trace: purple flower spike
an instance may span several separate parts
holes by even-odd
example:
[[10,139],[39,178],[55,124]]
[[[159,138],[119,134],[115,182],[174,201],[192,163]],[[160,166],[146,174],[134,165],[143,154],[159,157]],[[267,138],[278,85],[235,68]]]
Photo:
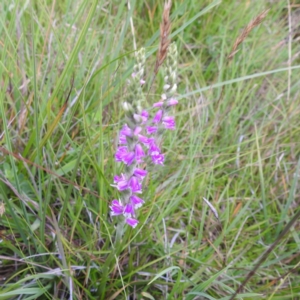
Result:
[[139,222],[137,222],[139,221],[133,218],[127,218],[126,221],[126,223],[132,227],[133,228],[135,228]]
[[153,123],[158,124],[161,120],[163,113],[163,111],[162,110],[158,110],[153,119]]
[[119,200],[114,200],[113,199],[112,204],[110,207],[111,211],[111,215],[114,216],[120,215],[123,214],[124,210],[123,204],[122,204],[120,200],[118,201]]
[[132,193],[142,193],[142,186],[139,180],[136,176],[132,176],[129,181],[128,183],[128,187],[131,189]]
[[154,102],[153,107],[162,107],[163,106],[163,102],[161,100],[160,102],[155,103]]
[[164,118],[163,116],[162,122],[166,129],[169,129],[174,130],[175,128],[175,120],[173,116],[165,116]]
[[157,132],[158,128],[155,126],[147,126],[146,129],[148,134],[152,134]]
[[[126,146],[122,146],[118,147],[118,148],[115,155],[115,160],[118,162],[123,161],[123,158],[127,155],[128,151]],[[125,138],[126,140],[126,137]]]
[[143,149],[141,145],[140,144],[136,144],[135,149],[135,158],[137,162],[138,163],[144,162],[143,161],[143,157],[145,157],[145,154]]
[[163,165],[164,161],[164,155],[162,154],[155,154],[157,155],[152,155],[151,157],[154,164],[156,164]]
[[122,160],[125,164],[129,166],[130,165],[134,162],[135,158],[135,154],[134,152],[130,152],[128,153],[125,155],[124,155]]
[[135,195],[132,195],[130,198],[131,202],[134,207],[134,209],[140,208],[144,203],[144,200]]
[[178,104],[178,100],[174,99],[176,98],[171,98],[168,102],[168,106],[173,106]]
[[147,171],[142,169],[136,168],[133,173],[135,176],[141,179],[142,179],[147,175]]
[[129,81],[129,91],[133,91],[133,94],[129,93],[125,98],[122,104],[127,122],[120,131],[119,136],[119,143],[115,155],[115,161],[121,162],[125,165],[123,174],[114,177],[114,182],[113,186],[120,192],[120,200],[114,199],[110,204],[110,212],[112,216],[117,216],[121,215],[124,221],[134,229],[139,223],[137,217],[138,213],[137,209],[141,207],[145,203],[144,199],[140,198],[142,191],[142,185],[147,174],[148,164],[152,164],[163,165],[165,157],[160,148],[163,140],[162,135],[165,129],[169,129],[174,130],[176,125],[174,116],[169,116],[172,106],[179,104],[176,98],[177,82],[176,84],[177,72],[177,46],[173,43],[168,46],[165,72],[163,85],[163,92],[153,105],[153,107],[143,110],[143,101],[142,86],[146,83],[144,77],[145,47],[136,53],[136,63],[133,68],[133,72]]

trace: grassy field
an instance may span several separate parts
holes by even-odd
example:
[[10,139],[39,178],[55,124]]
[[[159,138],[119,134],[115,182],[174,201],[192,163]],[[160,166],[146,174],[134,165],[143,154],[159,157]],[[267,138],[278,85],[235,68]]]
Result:
[[[138,211],[139,224],[135,228],[125,225],[122,236],[118,236],[120,217],[111,217],[109,204],[120,195],[113,186],[114,175],[122,173],[122,166],[114,160],[119,131],[125,122],[123,105],[132,71],[135,50],[145,47],[147,59],[144,91],[148,108],[160,100],[164,78],[163,67],[152,81],[160,35],[159,30],[164,7],[162,0],[130,1],[129,8],[126,1],[72,0],[5,0],[0,3],[0,239],[0,299],[253,299],[300,299],[300,225],[299,221],[300,131],[299,121],[300,109],[300,1],[200,0],[173,1],[171,12],[171,39],[178,47],[178,86],[176,99],[180,102],[175,108],[176,130],[164,132],[163,140],[164,166],[151,167],[142,194],[145,204]],[[260,24],[250,23],[267,10]],[[249,31],[238,41],[245,28]]]

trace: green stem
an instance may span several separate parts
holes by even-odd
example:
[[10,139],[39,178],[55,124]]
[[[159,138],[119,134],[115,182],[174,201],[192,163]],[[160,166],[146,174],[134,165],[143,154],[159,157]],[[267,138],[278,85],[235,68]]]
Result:
[[102,273],[101,282],[98,290],[98,294],[102,300],[107,299],[105,298],[105,294],[107,290],[107,283],[109,279],[109,275],[112,268],[114,268],[115,264],[114,262],[116,256],[117,258],[122,250],[121,244],[122,240],[122,237],[124,233],[125,228],[125,219],[119,221],[116,229],[114,245],[113,244],[112,250],[108,256],[102,269]]

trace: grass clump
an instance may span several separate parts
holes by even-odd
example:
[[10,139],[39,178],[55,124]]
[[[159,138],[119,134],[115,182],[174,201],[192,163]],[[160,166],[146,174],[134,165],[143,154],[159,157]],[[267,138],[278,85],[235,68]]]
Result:
[[[122,172],[114,160],[119,131],[125,120],[122,104],[126,96],[135,50],[145,46],[147,59],[146,71],[147,107],[160,100],[164,79],[163,72],[158,71],[154,81],[156,59],[153,53],[159,49],[160,37],[159,25],[165,8],[160,2],[126,1],[34,1],[3,1],[0,5],[0,70],[1,74],[0,107],[0,299],[230,299],[237,291],[236,299],[296,299],[300,298],[299,277],[299,221],[295,218],[299,212],[299,69],[299,12],[296,6],[286,2],[212,1],[174,1],[170,10],[171,31],[166,30],[178,48],[178,104],[176,108],[176,130],[164,135],[163,151],[166,155],[165,167],[151,171],[143,196],[146,201],[139,214],[139,225],[134,229],[126,227],[119,243],[115,243],[116,221],[110,217],[109,206],[111,200],[119,196],[111,185],[114,175]],[[255,27],[253,20],[268,10],[266,16]],[[240,40],[244,30],[251,27]]]

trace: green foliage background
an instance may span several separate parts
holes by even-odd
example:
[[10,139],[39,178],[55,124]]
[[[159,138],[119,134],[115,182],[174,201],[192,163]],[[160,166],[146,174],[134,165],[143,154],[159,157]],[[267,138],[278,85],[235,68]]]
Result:
[[[126,82],[131,73],[135,40],[138,48],[146,46],[147,64],[146,88],[148,105],[159,100],[163,82],[163,74],[159,73],[151,89],[150,85],[159,41],[159,29],[163,8],[163,1],[130,1],[130,10],[124,1],[91,1],[3,0],[0,5],[0,219],[0,299],[229,299],[261,256],[276,239],[286,224],[299,209],[299,112],[300,108],[299,85],[299,4],[295,1],[261,1],[197,0],[173,1],[171,13],[172,37],[179,49],[178,104],[176,108],[177,130],[166,134],[164,139],[165,167],[152,170],[143,197],[147,201],[139,213],[140,225],[135,229],[127,228],[121,243],[114,243],[116,219],[111,219],[108,206],[111,200],[119,196],[111,185],[114,175],[121,171],[114,158],[118,131],[124,121],[122,100],[126,92]],[[300,299],[299,256],[300,251],[299,221],[272,252],[247,284],[239,299]],[[254,28],[243,42],[232,60],[227,59],[235,41],[247,24],[265,9],[270,9],[262,24]],[[204,202],[204,196],[219,213],[219,221]]]

